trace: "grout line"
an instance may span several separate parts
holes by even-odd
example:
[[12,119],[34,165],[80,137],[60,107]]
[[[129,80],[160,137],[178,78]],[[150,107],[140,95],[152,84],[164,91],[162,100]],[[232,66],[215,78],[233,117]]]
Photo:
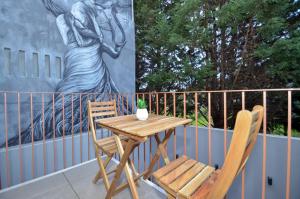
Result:
[[79,195],[78,194],[75,190],[73,186],[67,177],[64,172],[62,174],[71,188],[73,192],[74,192],[78,199],[80,199]]
[[[79,164],[69,167],[65,169],[60,170],[55,172],[49,173],[51,174],[43,175],[43,176],[32,179],[19,184],[14,185],[10,187],[0,190],[0,194],[17,188],[24,186],[28,184],[30,184],[38,181],[55,175],[65,172],[74,168],[76,168],[82,166],[86,164],[88,164],[96,160],[96,158],[89,160]],[[101,156],[104,157],[106,156]]]
[[[165,195],[167,195],[165,191],[160,187],[154,183],[148,180],[146,180],[142,178],[139,179],[144,182],[148,185],[152,187],[161,193]],[[112,158],[112,161],[116,164],[118,165],[120,162],[114,158]],[[132,168],[129,168],[131,172],[132,172],[131,169]]]
[[152,187],[161,193],[165,195],[167,195],[167,193],[160,187],[156,184],[148,180],[144,180],[143,177],[141,180],[147,184],[148,185]]
[[[70,186],[73,192],[76,194],[77,198],[78,199],[80,199],[79,195],[77,193],[69,180],[65,174],[66,171],[82,166],[90,163],[96,160],[96,158],[88,161],[84,162],[80,164],[75,165],[71,167],[54,172],[44,176],[38,177],[34,179],[21,183],[2,190],[0,190],[0,194],[17,188],[27,185],[52,176],[59,174],[63,174],[64,177]],[[148,185],[152,187],[163,194],[166,195],[166,192],[157,185],[154,183],[148,180],[144,180],[143,178],[139,179],[144,182]],[[114,163],[118,165],[120,162],[114,158],[112,158],[112,160]],[[107,156],[103,155],[105,156],[101,156],[102,158]],[[131,172],[131,167],[130,170]]]

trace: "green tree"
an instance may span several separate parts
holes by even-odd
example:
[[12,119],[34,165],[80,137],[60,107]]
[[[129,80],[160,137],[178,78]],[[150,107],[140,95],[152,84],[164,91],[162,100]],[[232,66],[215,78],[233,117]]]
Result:
[[[292,87],[298,87],[300,82],[300,29],[299,25],[300,19],[300,1],[276,0],[181,0],[145,1],[137,0],[135,4],[136,32],[137,42],[137,91],[169,91],[192,90],[215,90],[238,89]],[[212,102],[212,113],[215,126],[222,126],[223,99],[221,95],[214,95]],[[278,102],[285,103],[286,99],[282,97],[268,102],[271,117],[278,112],[286,112],[286,106],[278,107]],[[241,107],[241,96],[233,94],[229,96],[229,110],[233,116]],[[261,102],[261,97],[250,93],[247,97],[247,108]],[[204,103],[208,101],[204,99]]]

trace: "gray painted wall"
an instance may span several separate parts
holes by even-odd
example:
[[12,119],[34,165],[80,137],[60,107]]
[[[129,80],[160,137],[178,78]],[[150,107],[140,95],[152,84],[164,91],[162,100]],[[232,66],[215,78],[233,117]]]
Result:
[[[67,33],[69,37],[69,44],[64,43],[63,34],[59,30],[60,24],[57,17],[45,2],[55,3],[62,9],[65,16],[71,13],[75,18],[79,18],[78,11],[73,7],[81,1],[79,0],[2,0],[0,5],[0,112],[4,113],[4,96],[1,91],[40,92],[52,92],[56,91],[63,92],[92,92],[97,89],[91,89],[87,90],[75,88],[80,85],[80,80],[85,81],[84,75],[78,77],[78,81],[67,83],[66,79],[70,79],[72,73],[76,73],[83,74],[84,66],[76,71],[69,70],[68,74],[64,74],[67,61],[71,68],[84,58],[80,57],[78,61],[66,60],[65,55],[71,51],[72,47],[70,44],[72,39],[70,27]],[[118,0],[119,4],[124,7],[117,7],[118,11],[116,15],[124,31],[126,39],[126,44],[119,50],[120,54],[116,59],[109,53],[99,50],[99,61],[102,57],[110,76],[111,80],[103,80],[112,87],[112,80],[118,88],[118,92],[125,93],[133,93],[135,90],[135,44],[134,23],[131,0]],[[122,34],[111,12],[111,5],[113,1],[109,1],[97,0],[96,2],[105,7],[98,9],[96,20],[103,34],[103,41],[113,48],[116,43],[120,42]],[[0,126],[0,133],[5,131],[5,125],[7,125],[8,131],[8,138],[15,137],[18,132],[18,122],[15,117],[18,114],[16,93],[7,93],[7,124],[3,125]],[[30,94],[21,94],[20,98],[21,110],[21,132],[28,135],[28,130],[30,114]],[[39,114],[42,106],[42,94],[33,94],[33,114],[37,121],[34,125],[35,134],[40,134],[38,125],[41,121]],[[45,111],[47,107],[47,103],[51,101],[51,94],[45,94],[44,99]],[[74,99],[74,112],[78,112],[79,100]],[[4,133],[0,134],[0,145],[3,144],[6,138]],[[112,42],[112,31],[115,31],[116,42]],[[0,114],[0,123],[4,124],[4,114]],[[86,67],[90,66],[91,58],[86,60]],[[70,114],[70,108],[65,107],[66,115]],[[99,81],[92,78],[87,78],[93,86],[92,81]],[[65,97],[65,103],[70,103],[70,98]],[[89,37],[81,35],[83,39],[90,41]],[[74,89],[68,89],[67,84],[71,84]],[[73,56],[78,58],[79,52],[75,52]],[[53,129],[46,129],[46,133],[51,133]],[[111,28],[107,22],[109,18],[111,22]],[[57,117],[57,123],[63,118]],[[86,29],[94,30],[89,25]],[[87,46],[90,47],[93,42],[89,42]],[[83,107],[87,102],[83,100]],[[59,101],[56,106],[61,107]],[[103,99],[101,95],[97,100]],[[100,42],[96,38],[95,42]],[[102,75],[95,75],[94,76],[99,77]],[[109,78],[109,74],[104,76]],[[113,88],[111,92],[116,92]],[[60,100],[58,96],[56,102]],[[104,85],[102,82],[99,87]],[[100,74],[104,74],[103,70]],[[76,11],[71,12],[72,9]]]
[[[285,198],[286,170],[286,163],[287,141],[287,137],[267,135],[267,144],[266,177],[270,176],[273,180],[273,185],[271,186],[266,183],[266,199],[278,199]],[[245,192],[245,198],[261,198],[262,177],[262,137],[260,133],[254,149],[246,165]],[[300,196],[300,190],[297,188],[300,183],[300,157],[297,152],[300,151],[300,138],[292,138],[291,171],[291,199],[298,199]],[[212,129],[212,164],[222,165],[224,157],[223,144],[224,135],[222,129]],[[19,160],[19,151],[18,147],[12,147],[8,152],[11,165],[10,172],[13,184],[18,184],[20,179],[19,176],[20,171]],[[144,158],[144,144],[141,144],[134,152],[134,157],[136,169],[140,169],[140,172],[144,170],[144,159],[146,163],[146,168],[149,164],[150,152],[150,144],[149,140],[145,143],[146,155]],[[208,163],[208,132],[207,128],[198,128],[199,132],[198,136],[199,150],[199,162]],[[31,179],[31,145],[26,145],[22,147],[23,162],[23,170],[26,180]],[[36,143],[34,147],[35,151],[35,173],[36,177],[43,175],[43,147],[42,143]],[[187,155],[192,158],[195,158],[195,126],[187,127]],[[47,174],[54,171],[53,146],[53,140],[46,142],[46,146],[47,153],[46,157],[47,169]],[[241,175],[235,181],[228,194],[228,198],[236,199],[241,197]],[[63,169],[63,141],[60,139],[55,141],[56,145],[57,161],[57,169]],[[176,144],[177,154],[182,156],[183,152],[183,127],[178,127],[176,131],[177,140]],[[5,149],[0,150],[1,170],[1,178],[2,184],[5,188],[6,182],[6,172]],[[72,139],[69,137],[65,139],[66,147],[67,167],[72,166]],[[75,149],[74,158],[75,164],[80,163],[80,137],[75,135],[74,143]],[[83,161],[88,160],[88,141],[87,134],[83,134],[82,141],[82,147]],[[168,143],[168,152],[170,159],[174,159],[173,148],[173,135]],[[90,145],[90,158],[94,158],[94,153],[92,143]],[[153,137],[152,139],[152,149],[151,153],[154,154],[156,145]],[[229,147],[232,131],[228,131],[228,147]],[[138,168],[138,153],[140,158],[140,168]],[[163,165],[162,158],[160,165]],[[107,133],[103,131],[105,137]],[[161,132],[161,137],[164,135]]]
[[[1,23],[0,33],[0,90],[13,91],[53,91],[60,78],[57,72],[57,58],[61,59],[62,69],[63,67],[63,57],[67,49],[57,28],[56,19],[51,12],[47,11],[41,0],[1,0],[0,9],[0,25]],[[125,45],[119,58],[115,60],[105,54],[103,57],[111,73],[112,77],[122,92],[135,92],[135,45],[134,22],[132,8],[121,10],[122,16],[120,20],[123,26],[126,36],[127,43]],[[67,10],[70,10],[71,6],[80,0],[55,0]],[[36,70],[34,63],[36,59],[34,53],[38,54],[39,74],[38,78],[35,72]],[[50,56],[50,67],[51,73],[49,78],[48,68],[45,65],[46,55]],[[25,67],[19,62],[19,58],[23,56],[25,51]],[[110,41],[110,34],[104,31],[105,36],[105,40]],[[121,3],[131,3],[131,0],[120,0]],[[10,56],[10,60],[6,59]],[[7,67],[10,68],[8,72]]]

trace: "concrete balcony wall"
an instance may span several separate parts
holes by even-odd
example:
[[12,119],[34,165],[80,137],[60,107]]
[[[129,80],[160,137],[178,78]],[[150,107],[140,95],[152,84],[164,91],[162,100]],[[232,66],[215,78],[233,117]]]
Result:
[[[271,177],[273,181],[272,185],[267,185],[267,179],[265,180],[266,186],[266,198],[275,199],[285,198],[286,176],[287,144],[287,137],[267,135],[266,177]],[[262,184],[263,139],[261,133],[258,137],[257,143],[247,163],[245,171],[245,198],[261,198]],[[292,138],[291,171],[291,182],[290,198],[299,198],[300,192],[297,188],[300,182],[300,157],[298,153],[300,150],[300,138]],[[212,165],[222,166],[224,158],[224,136],[223,129],[212,129],[211,138]],[[19,150],[18,146],[9,148],[8,152],[10,170],[11,186],[20,183],[20,171]],[[144,144],[142,143],[134,152],[134,160],[137,170],[141,172],[149,165],[150,159],[150,139]],[[198,127],[198,136],[199,162],[208,163],[208,129]],[[173,150],[174,144],[174,137],[173,135],[167,145],[169,157],[172,161],[176,155],[182,155],[184,150],[183,126],[176,129],[176,153],[175,155]],[[36,177],[44,175],[43,142],[38,142],[34,144],[34,172]],[[31,144],[22,146],[22,155],[24,180],[28,180],[32,179],[32,173],[31,169],[32,161],[32,148]],[[54,172],[54,155],[53,140],[48,140],[45,142],[46,150],[46,174]],[[195,126],[186,127],[187,137],[187,155],[192,158],[195,158],[195,147],[196,143],[195,136]],[[94,151],[91,138],[90,139],[90,153],[88,153],[88,138],[87,133],[82,133],[82,160],[83,162],[94,158]],[[55,139],[56,149],[56,170],[64,169],[63,139]],[[6,152],[4,148],[0,150],[1,169],[1,177],[2,189],[7,186]],[[240,174],[235,181],[229,191],[228,198],[241,198],[242,183]],[[72,137],[69,136],[65,138],[66,159],[65,166],[68,167],[72,166]],[[80,154],[80,135],[74,135],[74,165],[81,163]],[[156,144],[153,137],[151,140],[151,153],[154,154],[156,149]],[[232,131],[228,131],[227,138],[228,147],[229,147]],[[104,137],[107,135],[107,131],[103,130]],[[98,130],[98,135],[102,134],[102,130]],[[159,165],[163,165],[162,158]],[[163,138],[163,132],[159,135]]]

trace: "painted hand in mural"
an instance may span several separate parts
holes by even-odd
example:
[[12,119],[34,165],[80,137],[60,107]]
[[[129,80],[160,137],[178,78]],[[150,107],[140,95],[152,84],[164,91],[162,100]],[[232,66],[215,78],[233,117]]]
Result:
[[[56,18],[57,26],[63,40],[64,44],[68,46],[64,59],[65,67],[63,78],[58,84],[56,88],[57,93],[52,101],[45,107],[44,116],[44,124],[40,113],[34,118],[33,129],[29,127],[21,133],[21,137],[22,143],[26,143],[31,142],[31,133],[34,132],[34,140],[41,140],[43,137],[43,128],[45,128],[46,138],[52,138],[54,133],[56,137],[69,134],[87,130],[87,110],[86,103],[88,99],[92,97],[92,100],[102,101],[107,100],[112,96],[116,96],[119,92],[102,57],[102,53],[106,53],[111,57],[115,59],[119,56],[123,48],[126,44],[126,37],[125,32],[117,16],[118,9],[124,9],[131,8],[131,5],[121,7],[117,0],[110,4],[102,4],[93,0],[81,0],[74,3],[69,11],[65,9],[53,0],[42,0],[45,6]],[[9,140],[9,145],[14,145],[18,143],[18,135]],[[104,23],[96,19],[100,12],[104,17]],[[117,105],[127,107],[127,100]],[[85,94],[80,95],[75,93],[93,93],[93,95]],[[111,35],[111,42],[106,38]],[[108,24],[103,29],[102,24]],[[130,105],[128,112],[132,111]],[[111,17],[107,17],[108,13],[110,13]]]

